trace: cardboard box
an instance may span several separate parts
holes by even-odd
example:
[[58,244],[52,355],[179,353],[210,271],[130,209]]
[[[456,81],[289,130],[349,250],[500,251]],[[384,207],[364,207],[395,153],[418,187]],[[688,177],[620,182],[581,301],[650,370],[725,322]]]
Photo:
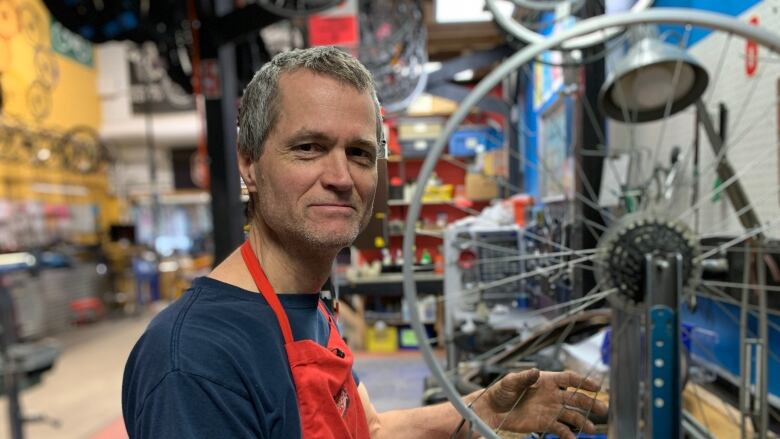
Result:
[[432,146],[435,140],[436,139],[419,139],[415,140],[404,140],[399,142],[401,149],[401,153],[402,157],[425,157]]
[[465,195],[467,199],[474,200],[490,200],[498,197],[499,191],[498,184],[494,178],[477,173],[467,173],[465,179]]
[[412,141],[422,139],[437,139],[442,133],[445,120],[438,118],[407,118],[398,120],[398,137],[399,141]]

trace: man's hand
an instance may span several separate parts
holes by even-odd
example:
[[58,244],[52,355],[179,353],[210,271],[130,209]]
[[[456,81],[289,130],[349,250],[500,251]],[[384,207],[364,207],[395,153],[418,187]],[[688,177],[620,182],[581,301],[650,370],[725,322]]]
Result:
[[[501,430],[526,433],[535,432],[544,432],[553,433],[564,439],[575,439],[573,432],[595,433],[595,425],[584,417],[587,412],[600,416],[606,416],[608,408],[606,404],[580,392],[574,392],[578,389],[594,392],[599,391],[600,387],[593,379],[585,379],[574,372],[541,372],[535,369],[509,374],[493,385],[474,403],[474,408],[494,429],[501,425]],[[482,392],[475,392],[475,396]]]

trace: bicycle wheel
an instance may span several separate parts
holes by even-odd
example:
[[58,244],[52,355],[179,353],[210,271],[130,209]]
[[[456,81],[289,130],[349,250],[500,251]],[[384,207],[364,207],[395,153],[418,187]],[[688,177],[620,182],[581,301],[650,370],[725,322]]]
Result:
[[[585,152],[603,158],[603,172],[613,181],[598,192],[590,183],[579,159],[562,164],[576,183],[560,178],[561,163],[547,163],[555,155],[540,154],[535,162],[512,151],[509,157],[538,172],[543,188],[555,196],[560,224],[552,228],[544,221],[519,229],[519,244],[497,245],[483,234],[457,234],[449,244],[493,251],[474,255],[460,275],[473,274],[472,267],[510,261],[515,272],[485,281],[475,277],[461,284],[458,298],[447,297],[446,307],[473,309],[476,303],[489,304],[486,293],[510,285],[506,300],[532,296],[541,308],[525,313],[524,319],[543,316],[542,323],[529,323],[531,331],[542,334],[518,348],[524,333],[468,360],[481,366],[491,360],[499,376],[541,348],[552,348],[556,356],[570,336],[588,337],[598,330],[596,322],[585,322],[576,316],[597,304],[608,303],[612,314],[610,370],[598,359],[580,365],[581,374],[631,385],[608,389],[613,403],[607,428],[618,438],[662,433],[663,427],[712,436],[720,424],[731,424],[730,437],[754,432],[765,438],[778,395],[767,390],[777,388],[779,361],[771,343],[777,343],[779,306],[766,296],[780,276],[775,260],[780,188],[778,177],[777,128],[778,88],[780,35],[725,15],[685,9],[655,9],[647,11],[595,17],[521,50],[484,78],[453,114],[422,165],[406,222],[404,242],[404,295],[411,309],[416,309],[416,292],[412,269],[415,224],[420,215],[424,189],[451,136],[473,106],[505,77],[514,73],[530,75],[529,63],[547,50],[563,49],[573,39],[598,33],[629,36],[603,52],[612,73],[602,87],[602,105],[595,108],[579,95],[579,81],[561,89],[580,106],[582,123],[590,123],[599,136],[599,144]],[[455,384],[476,376],[467,364],[450,364],[447,372],[434,356],[418,315],[410,313],[424,358],[454,406],[484,437],[495,438],[503,421],[489,425],[462,402]],[[656,332],[662,307],[684,323],[686,351],[676,351],[673,369],[642,362],[661,354]],[[575,283],[581,272],[595,272],[596,285],[576,297],[559,298],[560,285]],[[576,248],[567,230],[578,227],[594,236],[595,245]],[[684,395],[669,393],[663,398],[656,393],[687,378],[668,374],[670,370],[690,375]],[[656,417],[673,402],[683,405],[683,417],[665,423]],[[702,387],[712,376],[735,387],[716,396]],[[642,72],[635,68],[637,53],[660,50]],[[746,78],[740,68],[726,68],[744,63],[745,52],[760,65]],[[737,114],[732,122],[722,117],[719,131],[712,111],[724,106]],[[677,346],[681,324],[666,322],[676,332],[664,340]],[[714,314],[734,327],[707,327]],[[672,35],[678,36],[673,45],[647,48]],[[577,205],[597,212],[598,222],[584,216]],[[611,119],[604,130],[598,122],[599,111]],[[722,409],[717,420],[706,406]],[[632,42],[631,49],[621,55],[625,40]],[[519,188],[497,179],[512,192]],[[542,130],[562,129],[552,122]]]

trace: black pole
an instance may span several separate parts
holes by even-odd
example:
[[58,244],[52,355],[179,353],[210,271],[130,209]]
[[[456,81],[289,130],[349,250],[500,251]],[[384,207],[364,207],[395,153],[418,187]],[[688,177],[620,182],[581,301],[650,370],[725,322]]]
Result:
[[9,291],[5,285],[5,280],[0,275],[0,357],[3,361],[4,365],[3,381],[5,392],[8,398],[8,408],[10,435],[10,439],[23,439],[23,418],[19,396],[19,378],[16,361],[9,353],[9,347],[17,342],[17,335],[16,330],[17,324],[14,311],[14,303]]
[[[584,91],[581,95],[582,102],[581,106],[588,106],[593,109],[594,117],[589,117],[586,109],[582,108],[580,112],[581,128],[581,153],[579,159],[582,166],[583,174],[580,189],[590,186],[593,190],[593,194],[597,197],[600,192],[604,155],[595,152],[603,149],[607,145],[601,145],[600,133],[605,133],[605,117],[598,109],[598,95],[601,87],[605,80],[605,60],[601,59],[584,65]],[[588,249],[595,248],[599,240],[591,233],[600,231],[584,222],[589,222],[604,225],[604,221],[600,212],[592,206],[577,199],[578,206],[577,211],[581,212],[583,220],[577,226],[577,234],[575,238],[575,248]],[[581,276],[575,287],[577,296],[583,295],[595,287],[596,283],[594,272],[587,270],[579,270]],[[587,18],[605,13],[603,2],[587,2],[585,6]],[[598,53],[603,53],[604,45],[598,45],[584,51],[584,58],[588,58]],[[598,205],[599,199],[592,199],[590,190],[580,190],[584,197],[588,198],[594,205]]]
[[[237,136],[237,101],[238,97],[235,46],[233,42],[216,43],[220,40],[209,34],[209,29],[204,26],[201,41],[201,58],[204,64],[213,61],[217,62],[219,75],[219,94],[205,95],[205,108],[207,132],[207,148],[210,160],[210,188],[213,225],[214,251],[214,266],[225,259],[243,240],[244,213],[240,195],[240,178],[237,166],[236,140]],[[233,1],[229,0],[216,0],[214,14],[218,17],[231,13]]]

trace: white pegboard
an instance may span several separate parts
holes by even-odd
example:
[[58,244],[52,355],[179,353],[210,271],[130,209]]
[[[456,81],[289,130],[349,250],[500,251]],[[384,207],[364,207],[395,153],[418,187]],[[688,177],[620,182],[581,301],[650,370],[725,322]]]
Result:
[[[760,47],[758,70],[751,78],[745,72],[746,42],[743,38],[714,31],[690,48],[690,52],[710,73],[710,84],[704,98],[717,123],[718,103],[722,102],[728,107],[728,157],[738,174],[748,196],[754,204],[762,223],[780,218],[780,182],[778,162],[778,89],[780,77],[780,55],[768,53],[766,48]],[[633,136],[635,144],[643,150],[643,175],[647,176],[656,163],[667,164],[670,149],[676,144],[689,153],[695,137],[695,113],[691,107],[668,120],[661,139],[662,123],[658,122],[635,125]],[[728,234],[741,234],[743,231],[724,193],[715,201],[712,196],[716,175],[711,148],[704,132],[700,129],[699,233],[703,235]],[[780,0],[762,2],[737,18],[746,22],[753,16],[757,16],[761,26],[771,30],[780,29]],[[676,216],[684,212],[690,203],[692,168],[690,159],[682,183],[682,189],[676,196],[677,205],[668,210]],[[624,125],[610,121],[609,126],[611,149],[625,149],[631,138]],[[769,236],[780,237],[780,226],[766,231]],[[694,216],[686,215],[685,220],[691,224]],[[721,72],[715,73],[720,64],[723,56]],[[656,162],[646,159],[655,154]],[[771,55],[776,61],[766,60]],[[647,149],[658,151],[648,154]]]

